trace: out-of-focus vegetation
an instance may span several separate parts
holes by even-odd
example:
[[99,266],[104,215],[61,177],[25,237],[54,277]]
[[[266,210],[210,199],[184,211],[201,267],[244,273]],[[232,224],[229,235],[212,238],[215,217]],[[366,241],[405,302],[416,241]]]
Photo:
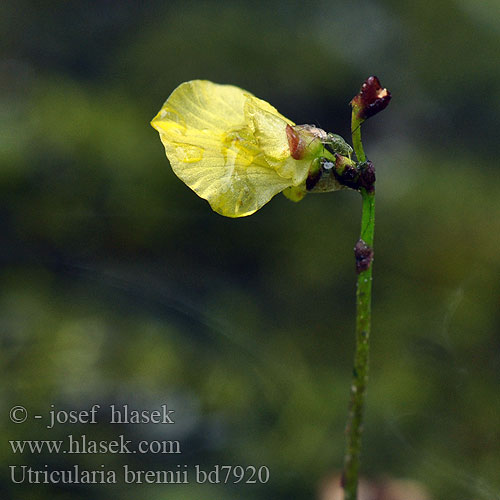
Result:
[[[0,4],[2,47],[0,91],[0,260],[0,367],[1,498],[59,499],[269,499],[312,498],[317,485],[341,467],[353,348],[354,278],[353,246],[358,234],[360,199],[352,192],[310,196],[297,205],[279,196],[252,217],[236,221],[217,216],[170,171],[158,135],[148,124],[175,86],[196,77],[239,85],[271,103],[297,123],[313,123],[349,138],[349,101],[367,76],[375,73],[394,95],[389,108],[364,126],[365,149],[377,168],[377,213],[372,362],[362,469],[367,478],[404,478],[420,482],[435,500],[500,498],[500,398],[500,258],[500,183],[498,159],[500,4],[495,0],[306,2],[118,1],[35,2],[7,0]],[[16,426],[7,420],[11,405],[24,404],[34,413],[46,412],[50,403],[68,409],[117,403],[153,408],[166,401],[177,411],[178,423],[167,434],[161,426],[126,429],[127,436],[182,440],[184,451],[181,459],[157,456],[83,456],[75,462],[64,456],[14,456],[5,444],[8,439],[60,439],[71,431],[92,433],[87,427],[46,430],[36,422]],[[86,467],[130,465],[137,469],[167,468],[176,464],[265,464],[271,468],[271,481],[265,486],[179,485],[59,487],[11,484],[7,465],[19,463],[64,469],[77,462]],[[101,424],[92,434],[101,440],[115,436],[117,430]]]

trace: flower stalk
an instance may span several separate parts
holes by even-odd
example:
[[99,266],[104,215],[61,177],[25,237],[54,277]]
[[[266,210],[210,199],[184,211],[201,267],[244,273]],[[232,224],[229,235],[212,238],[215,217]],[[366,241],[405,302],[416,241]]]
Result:
[[360,237],[354,248],[357,275],[356,308],[356,342],[348,418],[346,428],[346,446],[342,484],[344,491],[344,500],[357,500],[360,460],[364,413],[369,367],[369,347],[371,323],[372,268],[375,216],[375,190],[374,186],[375,176],[373,165],[367,162],[361,139],[361,125],[363,121],[386,107],[391,97],[390,93],[381,87],[377,77],[370,77],[363,85],[359,94],[351,101],[352,111],[351,129],[354,151],[356,155],[360,172],[360,193],[362,197],[362,216]]
[[362,198],[362,223],[361,236],[355,246],[356,266],[358,273],[356,299],[356,343],[353,372],[353,379],[351,388],[348,421],[346,428],[347,441],[343,476],[344,500],[356,500],[359,470],[364,411],[369,365],[369,345],[371,326],[371,306],[373,243],[375,214],[375,192],[368,193],[364,188],[361,192]]

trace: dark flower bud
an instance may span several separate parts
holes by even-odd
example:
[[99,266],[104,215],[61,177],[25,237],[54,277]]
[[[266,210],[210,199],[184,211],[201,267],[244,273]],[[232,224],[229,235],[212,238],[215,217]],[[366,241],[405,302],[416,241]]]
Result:
[[379,79],[375,76],[370,76],[363,84],[359,93],[351,100],[351,105],[358,118],[363,121],[376,114],[386,108],[390,101],[391,97],[391,93],[386,88],[382,88]]
[[366,189],[366,191],[371,192],[374,190],[374,186],[376,178],[375,175],[375,169],[372,162],[368,161],[358,165],[359,177],[359,186]]
[[323,173],[322,162],[322,158],[316,158],[311,164],[306,182],[306,187],[307,191],[311,191],[317,184],[321,178]]
[[356,270],[358,274],[369,269],[373,260],[374,253],[372,248],[368,246],[364,240],[359,239],[354,248],[355,257],[356,263]]
[[336,154],[335,157],[336,158],[335,165],[335,175],[340,184],[349,187],[353,189],[358,189],[359,185],[359,173],[354,162],[350,158],[346,157]]

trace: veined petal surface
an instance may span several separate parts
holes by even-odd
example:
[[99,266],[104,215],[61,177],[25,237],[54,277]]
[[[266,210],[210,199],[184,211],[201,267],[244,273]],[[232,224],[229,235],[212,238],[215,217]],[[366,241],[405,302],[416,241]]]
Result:
[[[252,214],[270,200],[277,193],[305,178],[307,171],[301,161],[293,160],[284,148],[286,137],[285,126],[293,123],[281,115],[272,106],[240,88],[229,85],[219,85],[205,80],[194,80],[182,84],[174,90],[152,122],[152,126],[158,131],[173,170],[177,176],[202,198],[206,199],[214,210],[224,216],[239,217]],[[298,168],[301,172],[294,175],[293,168]]]

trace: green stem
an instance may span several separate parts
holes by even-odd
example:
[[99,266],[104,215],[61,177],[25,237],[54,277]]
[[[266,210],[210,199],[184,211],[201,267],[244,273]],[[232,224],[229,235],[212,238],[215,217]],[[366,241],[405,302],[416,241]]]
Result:
[[[343,480],[344,492],[344,500],[357,500],[357,493],[364,411],[369,362],[369,341],[371,325],[371,301],[372,279],[372,267],[371,262],[367,269],[358,274],[356,299],[357,303],[356,324],[356,347],[354,359],[353,380],[351,387],[349,412],[346,430],[347,442],[346,447]],[[361,189],[362,203],[361,239],[368,247],[373,248],[375,213],[375,192]],[[358,160],[363,163],[366,159],[361,140],[360,122],[353,112],[352,127],[353,146]]]
[[351,122],[351,131],[353,143],[353,147],[357,158],[359,162],[366,162],[366,157],[363,147],[361,137],[361,124],[365,121],[359,119],[353,111]]

